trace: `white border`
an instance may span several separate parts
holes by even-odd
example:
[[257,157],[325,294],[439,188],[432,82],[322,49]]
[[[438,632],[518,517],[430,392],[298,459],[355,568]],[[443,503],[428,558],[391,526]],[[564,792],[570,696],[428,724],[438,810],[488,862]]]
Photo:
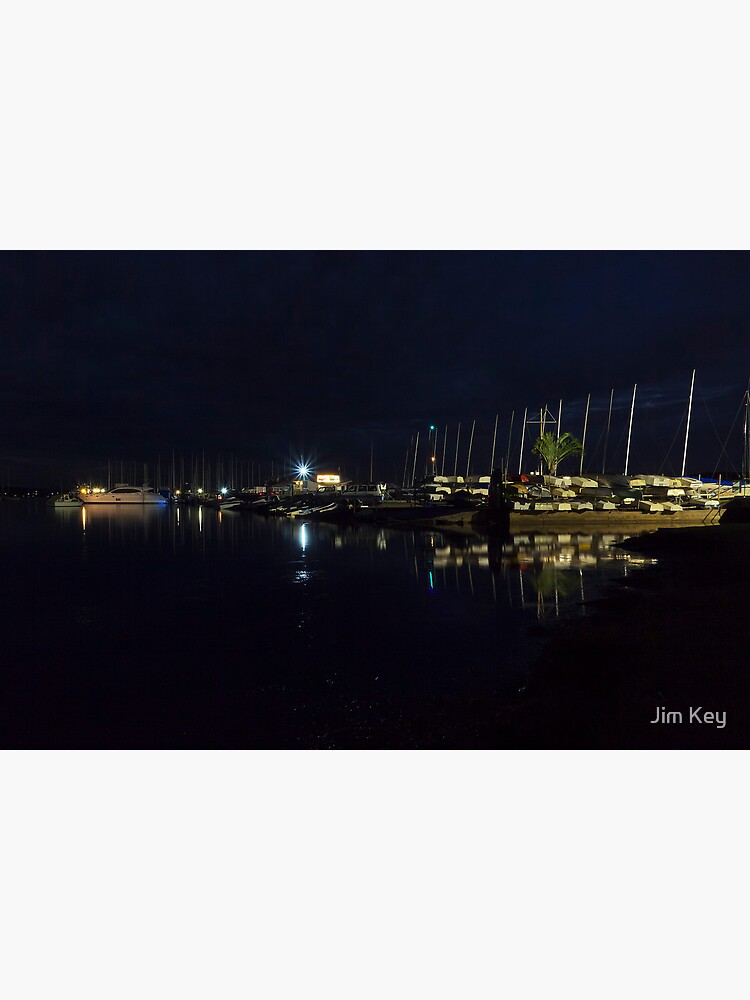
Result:
[[587,0],[527,4],[397,0],[368,5],[339,0],[201,4],[142,0],[120,9],[77,0],[64,5],[36,1],[4,11],[0,23],[0,81],[4,98],[0,244],[6,248],[254,248],[477,248],[520,249],[745,248],[748,229],[744,109],[748,73],[740,5],[635,0],[626,7]]
[[228,996],[422,999],[573,996],[585,1000],[736,995],[744,946],[742,921],[737,919],[738,861],[747,839],[746,808],[738,790],[745,760],[734,753],[285,753],[10,753],[0,756],[3,797],[3,995],[19,999],[72,995],[80,1000]]
[[[80,2],[32,2],[2,11],[0,36],[4,152],[0,169],[0,245],[10,249],[41,248],[746,248],[749,229],[745,150],[746,38],[739,4],[682,2],[488,4],[439,2],[216,4],[142,2],[116,8]],[[3,994],[11,997],[149,998],[245,995],[344,998],[529,997],[687,997],[736,993],[739,944],[734,893],[748,831],[741,796],[746,759],[741,754],[5,754],[0,759],[4,795]]]

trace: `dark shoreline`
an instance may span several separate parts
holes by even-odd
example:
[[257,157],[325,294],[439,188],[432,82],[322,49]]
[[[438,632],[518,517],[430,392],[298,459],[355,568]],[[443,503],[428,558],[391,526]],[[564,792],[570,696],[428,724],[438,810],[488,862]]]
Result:
[[[742,749],[750,748],[750,664],[747,653],[750,630],[750,525],[670,528],[626,539],[622,548],[658,560],[631,573],[625,581],[613,584],[606,595],[585,603],[589,614],[530,627],[530,635],[543,636],[543,643],[524,689],[471,699],[435,699],[412,707],[397,721],[390,718],[376,734],[371,731],[322,744],[330,748],[429,749],[627,750]],[[724,727],[689,719],[691,709],[727,713]],[[651,723],[661,711],[682,713],[682,721]]]
[[[747,654],[750,625],[750,525],[733,525],[724,527],[671,529],[629,539],[622,547],[657,559],[658,563],[641,569],[597,604],[595,612],[585,619],[556,624],[533,670],[529,685],[516,705],[497,706],[497,748],[548,749],[746,749],[750,744],[750,667]],[[725,728],[690,720],[690,709],[726,711]],[[682,722],[652,723],[661,709],[682,713]]]

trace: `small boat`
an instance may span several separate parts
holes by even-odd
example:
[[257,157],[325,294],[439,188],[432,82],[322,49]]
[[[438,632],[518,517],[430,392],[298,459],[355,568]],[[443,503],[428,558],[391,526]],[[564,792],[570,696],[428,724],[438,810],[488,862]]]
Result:
[[639,502],[639,509],[646,513],[664,513],[664,505],[658,502],[646,499],[644,499]]
[[231,494],[219,499],[214,506],[217,506],[220,511],[224,512],[233,510],[235,511],[249,509],[251,503],[251,499],[238,494]]
[[595,488],[599,485],[597,481],[588,477],[578,476],[571,477],[571,484],[579,488],[586,488],[588,489]]
[[665,514],[673,514],[681,512],[683,508],[680,504],[668,501],[666,501],[662,504]]
[[74,493],[66,492],[50,499],[49,504],[57,508],[79,508],[83,506],[83,501],[79,495]]
[[330,515],[334,515],[345,510],[348,514],[348,507],[334,500],[323,505],[311,507],[306,513],[297,515],[303,519],[317,519],[315,518],[325,519]]
[[654,475],[641,475],[638,478],[644,481],[647,486],[654,487],[664,487],[669,488],[674,486],[677,481],[669,477]]
[[135,487],[124,484],[117,484],[114,488],[100,493],[84,494],[83,501],[86,505],[99,504],[135,504],[146,506],[167,505],[168,501],[166,497],[147,486]]

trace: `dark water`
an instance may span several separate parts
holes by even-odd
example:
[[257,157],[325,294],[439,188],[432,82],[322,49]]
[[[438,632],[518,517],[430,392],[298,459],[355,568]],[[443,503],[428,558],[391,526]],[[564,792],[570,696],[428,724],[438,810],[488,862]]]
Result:
[[610,581],[633,571],[634,561],[610,546],[617,536],[566,535],[506,538],[314,524],[197,509],[54,509],[38,501],[0,502],[2,656],[0,730],[3,747],[284,748],[493,746],[493,733],[480,708],[488,698],[514,699],[525,682],[548,625],[562,617],[593,613],[587,603]]

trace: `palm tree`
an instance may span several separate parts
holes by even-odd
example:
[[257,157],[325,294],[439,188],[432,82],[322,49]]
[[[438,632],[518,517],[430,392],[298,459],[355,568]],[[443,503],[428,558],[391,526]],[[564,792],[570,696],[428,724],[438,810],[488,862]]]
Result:
[[540,436],[532,448],[532,452],[538,454],[546,464],[550,475],[555,476],[559,465],[568,455],[578,455],[582,453],[583,449],[581,442],[570,434],[566,432],[558,438],[551,432],[546,432]]

